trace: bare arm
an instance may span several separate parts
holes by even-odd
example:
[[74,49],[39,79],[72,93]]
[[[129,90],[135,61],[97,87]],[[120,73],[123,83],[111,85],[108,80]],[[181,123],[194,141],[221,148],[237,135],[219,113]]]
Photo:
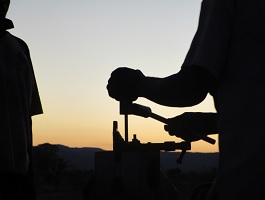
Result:
[[144,97],[152,101],[161,105],[177,107],[184,107],[196,105],[204,100],[208,93],[212,88],[215,84],[215,80],[213,76],[206,70],[200,67],[194,66],[195,67],[190,67],[186,69],[183,69],[178,73],[164,78],[146,77],[145,82],[141,88],[140,87],[139,96]]

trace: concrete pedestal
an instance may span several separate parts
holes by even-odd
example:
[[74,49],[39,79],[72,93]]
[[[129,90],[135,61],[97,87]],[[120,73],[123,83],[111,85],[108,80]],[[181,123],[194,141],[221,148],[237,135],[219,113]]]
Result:
[[113,199],[118,200],[132,200],[149,199],[147,200],[172,199],[177,200],[177,192],[164,174],[161,174],[160,167],[160,151],[132,152],[123,152],[119,155],[115,155],[113,151],[106,151],[104,152],[96,152],[95,157],[95,194],[96,200],[109,200]]

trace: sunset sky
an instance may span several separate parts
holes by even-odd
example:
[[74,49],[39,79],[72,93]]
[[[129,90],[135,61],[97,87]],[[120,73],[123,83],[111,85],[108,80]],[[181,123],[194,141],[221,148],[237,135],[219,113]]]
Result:
[[[68,0],[12,0],[7,17],[14,21],[15,29],[9,31],[26,41],[30,49],[36,77],[45,114],[33,117],[34,145],[41,144],[47,142],[54,144],[62,144],[72,147],[98,147],[108,150],[112,150],[112,124],[114,120],[118,121],[120,133],[124,134],[124,123],[123,116],[119,115],[119,103],[108,96],[106,86],[110,73],[119,66],[126,66],[141,70],[145,75],[163,77],[178,72],[188,50],[192,39],[197,28],[201,0]],[[163,124],[152,119],[129,116],[129,140],[134,133],[142,143],[149,142],[180,141],[180,139],[170,136],[163,130]],[[139,99],[135,102],[151,107],[153,112],[167,118],[175,116],[187,111],[215,112],[212,97],[208,96],[200,105],[190,108],[169,108],[157,105],[144,99]],[[198,152],[218,152],[218,145],[212,145],[202,142],[193,143],[192,150]]]

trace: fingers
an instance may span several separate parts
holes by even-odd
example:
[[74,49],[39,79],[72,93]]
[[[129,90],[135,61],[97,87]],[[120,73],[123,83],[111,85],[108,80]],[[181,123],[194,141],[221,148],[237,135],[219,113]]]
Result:
[[108,81],[107,88],[109,96],[119,101],[125,100],[128,101],[134,101],[138,98],[139,94],[139,91],[145,77],[141,71],[140,70],[136,70],[125,67],[121,67],[116,69],[111,73],[111,77]]
[[166,130],[170,136],[174,136],[179,137],[183,139],[185,138],[186,141],[187,138],[188,130],[185,130],[185,128],[183,129],[184,128],[179,125],[173,124],[168,124],[170,125],[165,125],[164,128],[165,132]]
[[164,125],[164,131],[165,129],[166,133],[167,131],[170,136],[174,136],[174,135],[170,130],[168,126],[169,125]]
[[111,74],[111,75],[108,81],[107,88],[109,96],[119,101],[127,96],[128,91],[125,91],[128,90],[128,86],[127,89],[126,89],[126,85],[128,85],[126,82],[126,70],[129,68],[121,67],[123,68],[118,68],[114,70]]
[[134,101],[138,98],[127,88],[123,86],[125,85],[113,83],[111,83],[107,85],[108,95],[112,98],[113,98],[118,101]]
[[186,141],[190,141],[188,142],[200,140],[200,136],[199,138],[196,134],[198,131],[196,123],[194,123],[193,118],[191,121],[191,117],[192,113],[185,113],[183,114],[170,119],[168,119],[168,124],[164,126],[164,130],[168,132],[169,134],[169,135],[178,137]]

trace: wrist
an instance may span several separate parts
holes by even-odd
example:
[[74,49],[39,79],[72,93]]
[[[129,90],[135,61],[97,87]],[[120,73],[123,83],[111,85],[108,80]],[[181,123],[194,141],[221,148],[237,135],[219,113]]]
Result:
[[159,78],[149,77],[145,76],[142,80],[140,85],[139,86],[139,97],[149,98],[151,96],[156,92],[154,91],[157,85],[158,79]]

